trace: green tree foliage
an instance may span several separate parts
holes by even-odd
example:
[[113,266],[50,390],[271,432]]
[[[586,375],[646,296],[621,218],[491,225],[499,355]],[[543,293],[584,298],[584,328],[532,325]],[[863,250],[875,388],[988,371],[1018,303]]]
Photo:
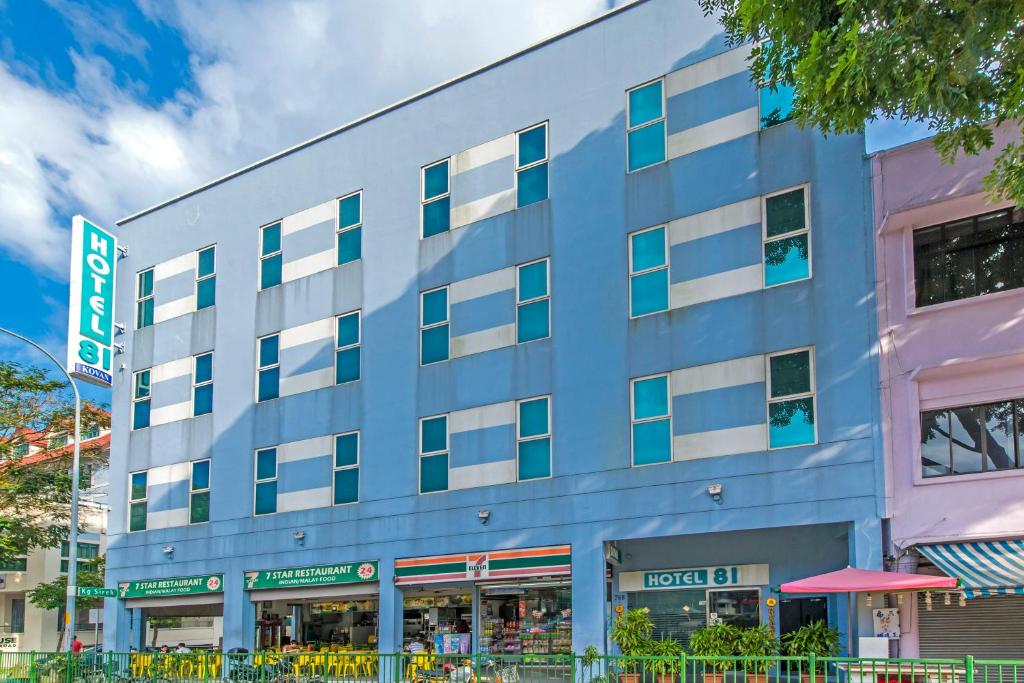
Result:
[[[757,0],[698,0],[705,13],[718,15],[732,44],[756,40],[751,67],[754,79],[770,87],[796,86],[793,115],[802,127],[816,127],[826,134],[862,131],[866,121],[878,117],[927,122],[936,131],[935,146],[945,162],[952,162],[960,152],[973,155],[994,145],[991,123],[1024,124],[1024,0]],[[996,198],[1013,199],[1024,205],[1024,147],[1019,138],[1003,148],[984,184]]]
[[[72,487],[70,473],[71,449],[55,449],[52,456],[42,459],[24,454],[25,446],[50,447],[46,436],[54,434],[74,434],[74,404],[65,383],[50,379],[45,370],[0,360],[0,562],[9,561],[36,548],[56,547],[68,538]],[[109,427],[109,414],[95,406],[85,405],[82,412],[82,434],[92,427]],[[97,447],[82,447],[82,462],[102,463],[107,453]]]
[[[52,581],[39,584],[35,587],[26,591],[26,595],[31,603],[42,610],[54,610],[65,606],[66,600],[67,579],[66,575],[61,575]],[[104,587],[105,557],[101,555],[91,560],[87,563],[81,562],[76,577],[76,584],[80,587]],[[77,597],[76,606],[79,610],[103,607],[103,598],[85,598]]]

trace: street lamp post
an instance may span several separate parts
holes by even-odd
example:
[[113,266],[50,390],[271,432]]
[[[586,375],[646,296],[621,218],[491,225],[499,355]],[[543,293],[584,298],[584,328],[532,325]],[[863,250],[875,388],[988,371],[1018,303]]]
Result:
[[31,340],[6,328],[0,327],[0,331],[8,334],[29,344],[47,356],[63,373],[73,390],[75,399],[75,419],[72,470],[72,493],[70,513],[70,525],[65,620],[66,650],[70,650],[75,636],[77,584],[79,486],[81,401],[79,390],[76,383],[61,363],[43,347]]

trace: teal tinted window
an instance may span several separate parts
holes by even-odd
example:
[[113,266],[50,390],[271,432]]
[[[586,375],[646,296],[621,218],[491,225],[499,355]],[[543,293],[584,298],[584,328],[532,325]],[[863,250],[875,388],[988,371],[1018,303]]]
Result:
[[447,450],[447,416],[441,416],[427,419],[421,420],[421,442],[420,449],[421,453],[429,453]]
[[130,506],[129,532],[142,531],[146,529],[147,523],[147,506],[146,502],[140,502],[138,503],[132,503]]
[[358,464],[358,441],[359,435],[356,433],[352,433],[335,436],[335,467],[339,467],[352,466]]
[[631,271],[635,273],[666,265],[666,251],[665,228],[659,228],[631,235]]
[[150,298],[137,303],[137,327],[142,328],[153,324],[154,299]]
[[448,490],[448,454],[420,457],[420,493],[426,493]]
[[275,286],[280,285],[282,280],[282,254],[278,254],[264,259],[260,263],[260,285],[261,289],[266,289]]
[[150,393],[150,371],[148,370],[138,372],[135,376],[135,389],[134,398],[142,398],[149,397]]
[[207,384],[201,386],[195,387],[193,400],[194,416],[198,416],[210,413],[212,410],[213,384]]
[[449,190],[449,163],[447,159],[434,165],[425,168],[423,172],[423,199],[426,200],[442,195],[447,194]]
[[519,437],[523,438],[542,435],[548,433],[549,429],[548,420],[548,398],[542,398],[519,402]]
[[798,236],[771,241],[764,244],[765,286],[771,286],[804,279],[810,277],[809,256],[809,238],[806,233]]
[[274,367],[268,369],[260,370],[258,377],[258,401],[263,401],[278,398],[279,394],[280,367]]
[[765,198],[765,213],[766,235],[770,238],[805,229],[806,225],[805,194],[804,187]]
[[201,278],[215,274],[215,247],[211,246],[198,252],[197,277]]
[[633,465],[641,465],[668,462],[672,459],[671,444],[670,421],[668,418],[659,420],[633,424]]
[[349,468],[334,471],[334,505],[340,505],[358,502],[358,468]]
[[255,488],[255,514],[258,515],[275,513],[277,510],[277,481],[269,481],[271,482],[258,483]]
[[423,237],[425,238],[448,231],[450,227],[450,197],[444,197],[444,198],[432,201],[423,205]]
[[273,335],[272,336],[261,338],[259,342],[259,365],[262,367],[277,364],[279,355],[279,335]]
[[792,116],[792,112],[795,90],[791,85],[779,85],[774,88],[767,86],[760,88],[759,93],[760,118],[761,128],[765,128],[788,121]]
[[641,275],[631,276],[630,281],[630,311],[632,316],[636,317],[656,312],[668,310],[669,297],[668,274],[668,269],[661,269]]
[[447,300],[448,292],[447,287],[433,291],[424,293],[422,297],[422,325],[429,325],[446,321],[448,318],[448,307]]
[[338,243],[338,265],[340,265],[361,259],[361,228],[352,228],[339,233],[337,237]]
[[811,397],[774,402],[769,404],[769,437],[770,447],[777,448],[815,443],[815,434],[813,401]]
[[136,472],[131,475],[131,480],[130,499],[134,501],[135,500],[145,499],[147,496],[147,472]]
[[196,285],[196,307],[198,311],[215,305],[216,280],[216,276],[212,276],[205,279],[198,281]]
[[542,438],[518,443],[517,465],[518,469],[518,479],[522,481],[539,478],[546,478],[551,476],[550,438]]
[[210,491],[196,492],[190,496],[190,523],[193,524],[205,523],[209,521],[210,515]]
[[532,303],[518,305],[517,330],[517,344],[545,338],[550,336],[549,307],[549,299],[543,299]]
[[518,301],[523,302],[548,295],[548,261],[544,260],[519,267],[518,272]]
[[547,126],[543,124],[518,134],[518,166],[523,167],[547,159]]
[[192,469],[191,489],[193,490],[209,488],[210,476],[210,460],[193,462]]
[[360,347],[356,347],[336,351],[336,383],[340,384],[355,381],[360,378]]
[[811,392],[811,371],[810,350],[804,350],[792,353],[779,355],[770,357],[771,397],[773,398]]
[[448,325],[443,325],[425,330],[421,332],[421,365],[425,365],[433,363],[447,360],[449,355],[449,329]]
[[358,344],[360,335],[359,325],[361,316],[357,313],[340,316],[337,321],[337,343],[338,347],[343,347]]
[[212,368],[213,354],[204,354],[195,357],[195,371],[194,382],[197,384],[210,381],[212,380]]
[[133,429],[142,429],[150,426],[150,401],[148,399],[133,403]]
[[152,268],[141,272],[138,275],[137,292],[137,298],[144,298],[153,294],[153,282],[154,272]]
[[628,136],[628,170],[633,171],[665,161],[665,143],[664,122],[662,121],[630,132]]
[[628,126],[632,128],[663,117],[662,82],[659,80],[638,88],[631,90],[628,95],[629,117]]
[[642,419],[660,416],[668,414],[668,376],[660,376],[647,379],[638,380],[633,383],[633,409],[634,419]]
[[517,172],[517,206],[521,207],[548,199],[548,164],[544,163]]
[[261,256],[266,256],[281,251],[281,223],[276,223],[262,228]]
[[276,448],[270,448],[261,450],[257,452],[256,465],[256,478],[260,480],[272,478],[276,478],[277,474],[276,457]]
[[361,223],[361,193],[357,193],[341,199],[339,202],[339,228],[344,228],[353,226]]

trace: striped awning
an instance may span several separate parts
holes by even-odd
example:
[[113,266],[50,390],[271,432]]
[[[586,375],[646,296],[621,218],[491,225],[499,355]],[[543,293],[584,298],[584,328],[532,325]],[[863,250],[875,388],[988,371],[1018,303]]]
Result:
[[1001,594],[1024,594],[1024,540],[1010,540],[967,543],[921,545],[916,548],[948,576],[958,578],[967,598],[983,597]]

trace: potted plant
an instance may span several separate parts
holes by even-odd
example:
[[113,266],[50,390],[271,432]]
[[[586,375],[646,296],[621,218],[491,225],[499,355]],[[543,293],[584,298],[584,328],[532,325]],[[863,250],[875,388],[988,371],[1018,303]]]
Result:
[[704,666],[704,683],[723,683],[724,673],[732,667],[734,662],[731,658],[737,655],[738,647],[738,629],[726,623],[720,622],[695,630],[690,636],[689,647],[692,655],[701,659]]
[[640,608],[627,611],[617,617],[613,625],[610,635],[611,640],[617,645],[623,657],[619,662],[619,676],[621,683],[639,683],[641,662],[639,658],[648,654],[653,632],[653,623],[650,617],[648,608]]
[[602,655],[596,646],[592,645],[588,645],[584,650],[580,660],[582,671],[583,680],[589,683],[613,683],[614,677],[610,670],[602,670],[602,667],[597,663],[602,659]]
[[740,655],[749,659],[744,662],[747,673],[747,683],[767,683],[767,672],[776,664],[780,651],[780,644],[773,631],[766,623],[757,626],[741,629],[738,643]]
[[680,642],[670,639],[652,641],[648,648],[648,654],[653,658],[646,661],[646,669],[654,674],[656,683],[674,683],[680,670],[680,657],[684,651]]
[[[812,653],[817,657],[823,658],[836,657],[840,651],[840,642],[841,636],[838,630],[831,627],[823,620],[817,620],[787,634],[783,638],[783,646],[785,654],[794,657],[806,657]],[[818,658],[815,665],[815,672],[824,675],[827,662]],[[809,670],[801,673],[801,681],[805,683],[811,679]]]

